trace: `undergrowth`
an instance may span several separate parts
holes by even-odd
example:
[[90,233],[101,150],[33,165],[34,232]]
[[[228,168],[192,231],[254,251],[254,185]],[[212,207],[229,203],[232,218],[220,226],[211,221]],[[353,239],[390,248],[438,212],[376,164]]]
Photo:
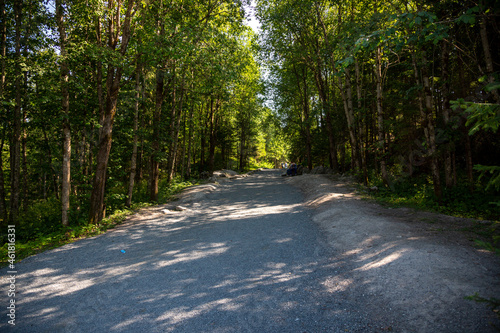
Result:
[[490,224],[481,224],[477,223],[470,226],[470,230],[490,241],[475,240],[478,246],[493,252],[500,254],[500,193],[492,189],[486,190],[485,184],[475,184],[473,192],[468,185],[461,185],[448,189],[443,186],[443,194],[441,203],[439,203],[434,193],[432,180],[427,177],[405,178],[393,180],[390,186],[384,186],[380,178],[373,177],[368,187],[374,189],[364,193],[370,198],[374,199],[378,202],[393,207],[407,207],[459,217],[490,221]]
[[[25,211],[20,214],[19,223],[16,229],[16,262],[29,256],[73,242],[77,240],[98,235],[122,223],[127,217],[142,208],[167,202],[172,199],[173,195],[185,188],[193,185],[193,182],[176,179],[170,185],[164,181],[160,182],[158,202],[153,203],[149,201],[146,184],[137,184],[133,197],[134,201],[131,207],[126,207],[125,202],[124,188],[116,187],[110,189],[106,201],[106,210],[109,215],[98,224],[88,224],[88,217],[89,206],[88,201],[89,195],[87,194],[71,197],[70,226],[62,226],[61,219],[61,201],[55,198],[51,198],[35,202]],[[7,234],[2,231],[0,238],[0,268],[8,263],[8,251]]]
[[443,194],[441,203],[439,203],[434,193],[432,180],[425,177],[393,180],[390,187],[384,186],[380,179],[376,179],[370,183],[369,187],[376,186],[378,190],[370,192],[370,196],[374,198],[378,201],[396,207],[409,207],[443,213],[452,216],[485,220],[498,221],[500,217],[500,207],[497,202],[500,202],[500,193],[493,190],[484,190],[485,186],[476,186],[472,193],[468,185],[457,185],[456,187],[448,189],[443,186]]

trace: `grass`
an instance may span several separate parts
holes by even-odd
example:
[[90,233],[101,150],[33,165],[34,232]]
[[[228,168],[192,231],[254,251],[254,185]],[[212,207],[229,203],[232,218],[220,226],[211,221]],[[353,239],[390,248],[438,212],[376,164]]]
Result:
[[[73,209],[70,215],[71,217],[70,226],[62,227],[60,218],[61,205],[60,201],[53,198],[35,203],[25,212],[20,217],[20,222],[16,230],[15,255],[18,262],[32,255],[70,243],[82,239],[99,235],[120,224],[130,215],[136,213],[139,209],[170,201],[175,194],[194,184],[190,182],[184,182],[176,180],[170,184],[161,183],[158,203],[147,202],[146,187],[143,183],[138,186],[134,195],[135,202],[129,209],[125,205],[125,197],[119,194],[120,188],[111,188],[107,203],[108,211],[113,212],[98,224],[88,224],[85,212],[89,209],[84,205],[72,204]],[[2,243],[0,250],[0,268],[9,264],[7,235],[5,234],[0,236]],[[75,202],[82,198],[73,198]]]
[[[373,199],[383,205],[396,208],[401,207],[407,207],[419,210],[435,212],[457,217],[488,221],[492,223],[472,223],[465,231],[472,231],[481,238],[490,240],[488,241],[475,240],[477,245],[490,251],[500,254],[500,205],[500,193],[491,190],[487,192],[485,184],[476,184],[475,189],[472,193],[467,185],[459,185],[450,189],[443,188],[443,198],[440,204],[434,194],[432,180],[424,177],[419,178],[401,179],[393,182],[390,188],[383,185],[380,179],[375,179],[368,187],[377,186],[378,191],[361,191],[365,198]],[[435,221],[425,219],[424,223],[434,224]],[[359,189],[364,189],[360,184]]]
[[449,189],[443,188],[443,196],[441,204],[438,201],[434,194],[433,189],[432,182],[425,178],[408,180],[401,180],[393,183],[391,188],[383,186],[380,182],[374,182],[369,186],[377,186],[378,190],[367,193],[367,196],[376,200],[381,203],[394,207],[407,207],[436,212],[458,217],[469,218],[481,220],[485,220],[498,221],[500,217],[500,207],[495,203],[500,202],[500,193],[492,191],[481,190],[479,186],[471,193],[468,186],[464,185],[459,185],[454,188]]

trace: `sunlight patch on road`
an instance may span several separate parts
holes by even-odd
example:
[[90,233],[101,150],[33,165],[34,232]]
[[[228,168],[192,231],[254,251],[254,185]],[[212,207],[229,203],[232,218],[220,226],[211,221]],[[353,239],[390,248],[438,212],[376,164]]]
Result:
[[178,253],[166,253],[171,255],[173,258],[166,260],[160,260],[154,264],[156,268],[160,268],[180,263],[193,261],[208,257],[208,256],[219,255],[224,253],[230,249],[225,243],[212,243],[200,246],[196,249],[191,251]]
[[353,279],[347,279],[335,276],[336,277],[330,277],[321,283],[325,288],[327,292],[333,293],[338,292],[342,292],[348,290],[354,281]]
[[194,318],[208,312],[212,311],[216,309],[220,311],[236,311],[242,307],[242,304],[236,303],[234,299],[228,298],[222,298],[224,299],[214,300],[214,301],[201,304],[193,308],[191,308],[184,306],[175,308],[168,311],[164,313],[155,320],[158,321],[166,321],[170,324],[176,324],[184,321],[190,319]]
[[406,252],[407,251],[403,249],[382,257],[381,259],[374,261],[368,263],[356,269],[356,270],[365,271],[381,267],[389,264],[399,259]]
[[307,201],[307,206],[317,207],[327,202],[330,202],[335,200],[350,199],[355,197],[354,194],[350,193],[328,193],[318,196],[318,197],[311,200]]
[[253,217],[258,216],[265,216],[273,214],[277,214],[288,213],[294,210],[302,204],[298,203],[296,204],[288,205],[284,205],[264,206],[253,208],[249,208],[248,205],[232,205],[228,208],[224,208],[211,212],[215,215],[212,219],[216,221],[231,219],[242,218],[246,219],[251,216]]

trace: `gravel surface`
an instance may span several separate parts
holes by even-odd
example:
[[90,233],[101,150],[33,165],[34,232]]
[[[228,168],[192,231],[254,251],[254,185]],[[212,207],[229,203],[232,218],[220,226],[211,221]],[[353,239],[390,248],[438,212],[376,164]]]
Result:
[[[26,259],[17,265],[16,326],[8,325],[6,314],[0,322],[0,331],[28,332],[214,332],[436,332],[429,323],[424,330],[398,316],[405,311],[382,306],[388,302],[369,280],[374,278],[373,274],[360,275],[359,263],[346,254],[346,248],[333,247],[331,235],[317,219],[317,209],[305,204],[305,195],[281,176],[279,170],[264,170],[242,179],[227,181],[217,186],[205,185],[195,201],[184,200],[180,211],[159,207],[144,211],[129,218],[127,222],[103,235],[73,243]],[[485,332],[490,330],[488,315],[483,315],[470,327]],[[7,268],[2,268],[0,288],[8,291]],[[449,327],[439,325],[440,332],[457,332],[457,326]],[[8,303],[7,292],[1,292],[0,303],[5,308]],[[384,279],[383,287],[389,289],[393,287]],[[484,311],[471,302],[473,311]],[[400,307],[407,306],[406,300],[401,300]]]

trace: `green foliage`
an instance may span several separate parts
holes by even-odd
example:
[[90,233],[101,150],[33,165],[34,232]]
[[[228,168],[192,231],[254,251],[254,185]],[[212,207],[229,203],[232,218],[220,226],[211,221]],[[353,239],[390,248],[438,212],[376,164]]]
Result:
[[497,132],[500,125],[500,104],[466,102],[463,98],[455,101],[451,101],[454,110],[462,109],[464,114],[467,116],[467,121],[466,125],[470,126],[469,135],[472,135],[476,133],[480,130],[485,130],[495,132]]
[[[496,298],[488,298],[480,297],[478,293],[472,294],[474,295],[463,297],[467,300],[474,301],[478,303],[483,303],[487,305],[495,314],[500,320],[500,300]],[[500,330],[500,328],[496,327],[497,330]]]
[[[460,99],[452,102],[452,106],[455,110],[462,109],[467,118],[466,126],[470,126],[469,135],[473,135],[482,130],[497,133],[500,126],[500,104],[466,102],[464,99]],[[487,189],[494,188],[498,191],[500,190],[500,166],[487,166],[478,164],[474,166],[475,170],[480,172],[480,179],[484,177],[489,177]],[[498,86],[498,82],[489,86],[487,90],[490,91]],[[495,204],[500,205],[500,200]]]
[[[17,231],[16,238],[16,256],[19,261],[28,256],[72,242],[76,240],[101,234],[123,222],[127,216],[135,213],[140,208],[151,206],[152,203],[136,201],[142,197],[138,195],[131,208],[126,208],[124,203],[126,196],[119,193],[119,189],[115,188],[110,191],[116,193],[108,195],[108,211],[110,215],[98,224],[88,224],[86,214],[76,211],[72,212],[70,226],[64,228],[61,224],[61,201],[54,198],[36,203],[22,214],[20,220],[20,226]],[[196,183],[177,179],[169,185],[164,179],[160,185],[159,203],[165,203],[172,199],[175,194]],[[7,264],[7,244],[4,238],[0,250],[0,263]],[[77,207],[74,201],[72,207]]]
[[45,234],[50,234],[58,231],[62,229],[61,220],[61,201],[54,198],[51,198],[46,201],[41,201],[34,203],[25,211],[20,214],[19,221],[20,226],[18,231],[17,238],[22,241],[32,240]]
[[[16,238],[16,260],[19,261],[29,256],[70,243],[81,239],[98,235],[107,231],[122,223],[126,217],[137,212],[140,209],[151,205],[147,203],[139,203],[134,205],[129,209],[119,210],[115,211],[112,215],[107,218],[102,220],[100,224],[85,224],[81,225],[75,224],[68,227],[60,227],[53,231],[45,230],[41,230],[34,238],[28,239],[22,239]],[[8,264],[8,243],[4,243],[0,248],[0,266]]]
[[500,193],[478,189],[486,187],[478,183],[477,190],[471,193],[469,187],[465,184],[448,189],[444,189],[442,203],[438,204],[435,197],[431,181],[427,176],[423,176],[416,178],[400,178],[392,181],[393,189],[384,187],[381,179],[372,177],[373,180],[370,186],[377,186],[379,190],[370,194],[375,198],[381,202],[398,207],[411,207],[424,210],[428,210],[448,214],[454,216],[490,220],[496,220],[500,214],[500,207],[491,203],[500,200]]

